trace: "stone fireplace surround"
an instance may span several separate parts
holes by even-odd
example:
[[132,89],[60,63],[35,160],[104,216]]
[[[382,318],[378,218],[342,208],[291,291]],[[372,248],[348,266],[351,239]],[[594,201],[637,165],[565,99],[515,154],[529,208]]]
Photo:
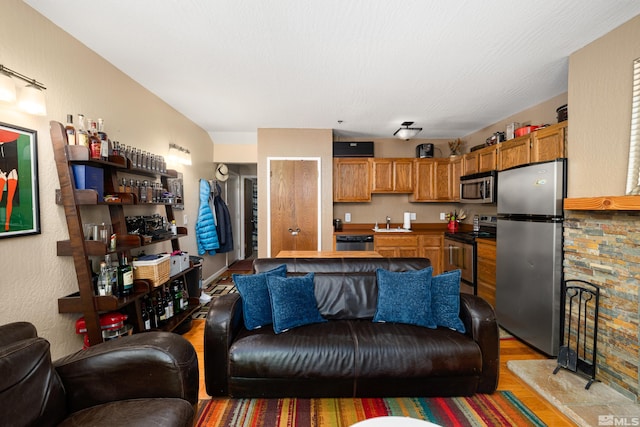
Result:
[[620,210],[569,210],[565,204],[564,239],[564,280],[579,279],[601,286],[597,351],[597,367],[596,378],[613,389],[637,402],[640,395],[639,370],[640,354],[639,320],[640,302],[639,298],[640,284],[640,212]]

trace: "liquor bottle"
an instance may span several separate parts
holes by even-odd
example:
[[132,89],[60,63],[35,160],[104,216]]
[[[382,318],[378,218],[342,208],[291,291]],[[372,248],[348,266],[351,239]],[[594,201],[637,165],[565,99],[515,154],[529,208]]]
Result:
[[168,320],[173,317],[174,314],[173,309],[173,303],[170,297],[168,292],[163,291],[162,295],[166,314],[166,319]]
[[133,292],[133,270],[131,266],[132,265],[128,265],[126,256],[123,252],[121,259],[121,262],[118,268],[118,283],[120,296],[124,296],[129,295]]
[[78,114],[78,127],[76,135],[76,141],[77,145],[81,145],[89,148],[89,143],[88,134],[85,128],[86,124],[84,114]]
[[97,134],[97,126],[96,122],[90,122],[90,129],[88,137],[89,141],[90,155],[92,159],[101,159],[101,142]]
[[100,156],[104,161],[108,161],[109,155],[111,155],[111,151],[110,142],[106,133],[104,129],[104,121],[102,118],[98,118],[97,127],[97,132],[96,134],[100,141]]
[[107,296],[112,294],[110,289],[111,285],[111,281],[109,276],[109,272],[107,268],[107,265],[104,261],[100,263],[100,274],[98,280],[98,296]]
[[113,265],[110,254],[105,254],[105,262],[107,266],[109,281],[110,285],[109,286],[112,295],[119,296],[118,277],[117,270],[117,266]]
[[150,329],[154,329],[158,327],[157,318],[157,317],[152,299],[148,297],[144,297],[147,303],[147,312],[149,316],[150,328]]
[[67,143],[70,145],[76,145],[76,131],[74,126],[73,125],[73,115],[68,113],[67,118],[67,123],[65,127],[65,131],[67,138]]
[[177,314],[183,311],[182,308],[182,293],[181,293],[178,280],[174,280],[171,284],[171,290],[173,300],[173,304],[174,314]]
[[143,330],[147,331],[151,329],[151,321],[148,310],[146,304],[146,297],[145,299],[141,304],[141,315],[143,327]]
[[188,292],[185,286],[184,282],[181,281],[181,292],[182,294],[181,307],[183,311],[187,310],[188,308],[189,301]]
[[122,178],[119,184],[118,185],[118,192],[121,193],[125,193],[127,184],[126,178]]
[[158,318],[158,325],[161,326],[166,322],[166,312],[164,306],[164,302],[161,294],[160,294],[156,296],[156,311]]

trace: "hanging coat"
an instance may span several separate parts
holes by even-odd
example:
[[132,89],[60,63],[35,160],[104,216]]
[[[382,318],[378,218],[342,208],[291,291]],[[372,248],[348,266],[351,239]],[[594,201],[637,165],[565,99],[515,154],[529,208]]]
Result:
[[201,179],[199,187],[199,202],[198,217],[195,228],[198,251],[198,255],[203,255],[208,252],[209,254],[214,255],[220,246],[217,233],[212,210],[209,205],[209,197],[211,190],[207,180]]
[[230,214],[227,206],[221,196],[221,189],[217,182],[216,182],[213,202],[216,220],[216,226],[220,247],[218,250],[219,253],[225,253],[234,250],[232,229]]

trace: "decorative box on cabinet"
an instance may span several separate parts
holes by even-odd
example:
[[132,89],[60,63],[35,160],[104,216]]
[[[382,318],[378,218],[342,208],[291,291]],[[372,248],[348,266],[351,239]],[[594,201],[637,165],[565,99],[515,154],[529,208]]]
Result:
[[[99,318],[100,313],[108,311],[120,311],[126,313],[135,333],[144,330],[141,311],[143,298],[163,288],[165,283],[155,288],[146,280],[135,280],[133,293],[122,297],[94,295],[90,256],[101,257],[111,253],[115,257],[123,251],[131,261],[130,251],[147,245],[140,236],[127,234],[124,210],[126,206],[139,204],[135,195],[128,193],[118,193],[118,175],[121,171],[127,174],[159,178],[166,182],[166,178],[176,176],[175,170],[164,173],[132,168],[126,158],[119,156],[110,156],[108,160],[93,160],[89,158],[89,150],[85,146],[67,145],[64,127],[60,122],[50,121],[50,131],[57,171],[60,183],[60,190],[56,192],[56,202],[64,207],[69,236],[69,240],[57,241],[57,255],[62,256],[73,256],[78,286],[78,292],[58,299],[58,309],[60,313],[78,313],[84,315],[90,346],[103,341]],[[89,241],[84,239],[82,216],[84,209],[104,209],[104,205],[108,208],[111,224],[116,235],[116,245],[115,250],[101,241]],[[76,189],[71,170],[73,165],[85,165],[104,170],[104,192],[117,196],[114,201],[100,201],[97,190],[89,189]],[[173,330],[191,319],[191,315],[200,308],[198,298],[191,298],[186,310],[166,322],[162,329]],[[178,226],[178,234],[169,238],[152,241],[150,245],[169,240],[173,250],[179,250],[179,238],[187,234],[186,228]],[[139,206],[165,205],[167,220],[172,221],[174,217],[171,205],[163,203],[144,203]],[[187,269],[169,278],[169,282],[177,277],[185,277],[191,269]]]

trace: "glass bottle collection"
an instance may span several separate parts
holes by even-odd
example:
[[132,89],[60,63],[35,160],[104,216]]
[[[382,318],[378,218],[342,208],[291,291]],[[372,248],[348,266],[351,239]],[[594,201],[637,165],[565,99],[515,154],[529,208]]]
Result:
[[109,139],[105,129],[104,119],[100,118],[95,121],[88,119],[82,114],[78,114],[77,129],[73,123],[73,115],[68,114],[65,129],[67,137],[67,143],[70,145],[82,145],[89,149],[91,159],[98,160],[98,159],[107,161],[110,155],[115,155],[124,157],[128,159],[132,168],[145,170],[160,173],[167,173],[166,162],[163,156],[151,153],[132,146],[122,144],[118,141],[113,141]]
[[175,279],[168,284],[164,286],[152,295],[146,295],[141,303],[141,313],[144,330],[148,330],[161,327],[165,324],[173,317],[184,311],[188,308],[188,294],[183,280],[179,279]]

